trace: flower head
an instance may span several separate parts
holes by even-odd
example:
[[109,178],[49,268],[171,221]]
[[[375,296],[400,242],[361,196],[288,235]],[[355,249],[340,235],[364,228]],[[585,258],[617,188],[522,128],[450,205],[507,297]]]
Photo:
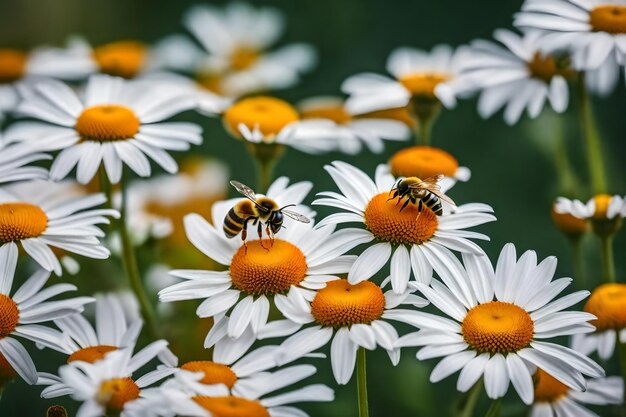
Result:
[[572,200],[562,197],[557,198],[554,209],[556,213],[563,215],[568,214],[578,219],[587,220],[591,223],[592,230],[600,237],[613,235],[622,225],[622,220],[626,215],[626,197],[622,197],[617,195],[599,194],[589,200],[586,204],[578,200]]
[[410,177],[427,178],[439,175],[443,175],[451,181],[468,181],[471,175],[471,171],[466,167],[460,166],[456,158],[446,151],[439,148],[428,146],[414,146],[397,151],[388,161],[390,174],[397,178],[402,177]]

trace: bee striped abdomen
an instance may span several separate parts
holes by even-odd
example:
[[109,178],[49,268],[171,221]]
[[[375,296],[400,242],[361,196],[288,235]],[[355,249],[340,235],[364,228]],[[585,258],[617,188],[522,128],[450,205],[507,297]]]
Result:
[[242,231],[244,223],[244,219],[237,215],[235,208],[237,207],[232,207],[229,211],[224,219],[223,226],[223,230],[227,237],[232,238],[238,235]]
[[422,199],[423,204],[431,210],[432,210],[435,215],[440,216],[443,214],[443,209],[440,198],[430,192],[428,192]]

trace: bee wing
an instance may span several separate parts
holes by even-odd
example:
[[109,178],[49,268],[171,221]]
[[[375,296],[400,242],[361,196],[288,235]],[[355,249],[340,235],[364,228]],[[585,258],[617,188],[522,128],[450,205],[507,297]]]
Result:
[[430,193],[431,192],[441,199],[454,206],[456,206],[456,203],[449,197],[440,191],[440,189],[436,189],[436,190],[429,189]]
[[310,223],[310,219],[307,217],[294,211],[282,209],[281,212],[288,217],[289,217],[294,220],[304,223]]
[[247,198],[256,203],[256,194],[250,187],[246,186],[246,185],[234,180],[231,180],[230,183],[236,190]]

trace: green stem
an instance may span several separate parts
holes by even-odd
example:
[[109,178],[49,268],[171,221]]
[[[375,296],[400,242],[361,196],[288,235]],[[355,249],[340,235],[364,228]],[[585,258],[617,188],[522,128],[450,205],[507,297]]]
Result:
[[[619,342],[619,348],[620,366],[621,374],[626,382],[626,343]],[[623,393],[622,414],[624,416],[626,416],[626,384],[624,384]]]
[[126,213],[126,196],[123,182],[121,182],[121,194],[122,200],[120,213],[120,217],[117,223],[118,229],[120,236],[124,269],[129,281],[130,286],[138,300],[141,310],[142,315],[146,323],[149,334],[152,339],[156,339],[158,334],[154,309],[144,289],[139,271],[131,238],[127,228]]
[[616,278],[614,258],[613,253],[613,236],[605,236],[600,238],[601,250],[602,264],[604,281],[611,282],[616,282]]
[[555,124],[555,137],[554,160],[555,166],[559,179],[559,184],[560,192],[565,195],[574,195],[577,190],[576,184],[578,183],[569,160],[561,118],[558,118],[559,122]]
[[418,118],[416,123],[414,127],[414,133],[416,145],[429,146],[433,127],[434,123],[434,116],[429,118]]
[[460,401],[457,406],[457,410],[454,415],[456,417],[471,417],[474,415],[474,411],[481,393],[482,393],[482,382],[478,381],[471,389],[462,396]]
[[490,407],[485,415],[485,417],[498,417],[500,414],[501,405],[502,401],[502,397],[493,401]]
[[265,159],[257,158],[258,176],[258,190],[262,193],[266,193],[270,186],[273,180],[274,170],[276,163],[276,159]]
[[99,168],[98,174],[100,185],[100,191],[105,194],[107,200],[103,207],[110,209],[113,205],[112,199],[113,195],[113,188],[111,183],[108,177],[103,164]]
[[571,245],[573,257],[574,276],[580,287],[586,288],[585,260],[582,242],[582,236],[577,236],[569,238]]
[[368,417],[369,415],[368,401],[367,388],[366,365],[366,350],[361,347],[357,352],[357,378],[358,400],[359,417]]
[[607,185],[605,166],[603,161],[601,140],[594,117],[589,97],[586,90],[584,73],[580,73],[579,82],[579,108],[582,133],[584,137],[587,150],[587,158],[592,186],[594,194],[599,194],[606,193]]

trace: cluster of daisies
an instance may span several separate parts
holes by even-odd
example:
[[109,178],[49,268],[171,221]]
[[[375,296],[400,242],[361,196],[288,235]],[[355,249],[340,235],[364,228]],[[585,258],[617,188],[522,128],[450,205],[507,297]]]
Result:
[[[346,97],[312,97],[295,104],[259,92],[291,87],[316,64],[315,50],[305,43],[272,48],[284,29],[284,18],[277,10],[233,3],[221,8],[200,5],[186,12],[183,22],[188,34],[171,35],[151,46],[127,40],[94,47],[82,38],[71,38],[64,48],[39,48],[29,53],[0,48],[0,116],[5,127],[0,136],[0,389],[15,377],[42,386],[45,399],[69,396],[80,404],[77,416],[299,417],[308,415],[293,404],[335,400],[331,387],[305,382],[321,368],[329,366],[336,384],[349,384],[366,351],[385,350],[393,367],[400,363],[401,351],[417,347],[417,361],[439,360],[429,377],[433,384],[458,372],[458,392],[482,386],[493,401],[503,398],[511,388],[536,417],[594,416],[585,406],[622,403],[624,379],[610,376],[589,355],[609,360],[619,344],[626,343],[626,284],[616,283],[611,256],[604,256],[606,285],[561,296],[573,279],[555,277],[557,262],[552,256],[540,261],[532,250],[518,256],[514,244],[506,244],[494,264],[478,243],[490,237],[472,229],[497,220],[491,207],[482,203],[455,204],[443,196],[472,173],[444,149],[429,146],[432,125],[442,107],[453,108],[459,99],[478,94],[479,113],[486,118],[503,109],[505,122],[515,124],[525,112],[538,117],[547,102],[557,113],[567,110],[572,82],[601,95],[614,90],[626,60],[626,1],[526,0],[514,22],[521,32],[497,29],[493,41],[478,40],[457,49],[442,44],[427,52],[409,48],[394,50],[386,65],[391,77],[368,73],[351,76],[341,87]],[[267,187],[227,200],[229,173],[219,161],[195,157],[179,163],[170,154],[202,143],[202,127],[182,120],[187,111],[220,118],[227,133],[242,142],[267,179]],[[99,260],[121,253],[128,262],[128,228],[135,248],[155,239],[166,248],[137,288],[130,279],[135,295],[117,293],[67,298],[78,287],[68,283],[48,283],[72,275],[81,280],[81,257]],[[336,188],[311,196],[312,183],[272,177],[272,167],[288,147],[306,153],[384,151],[384,140],[407,141],[413,132],[420,145],[403,148],[371,173],[339,160],[324,166]],[[145,292],[158,294],[160,316],[172,316],[171,305],[198,299],[196,316],[211,321],[201,355],[181,364],[175,353],[188,358],[184,348],[154,336],[143,348],[140,337],[146,318]],[[626,198],[599,193],[587,203],[559,197],[551,213],[558,227],[575,240],[593,230],[607,254],[626,214]],[[20,339],[67,356],[55,372],[39,372]],[[405,178],[436,188],[410,200],[408,195],[393,195]],[[259,202],[272,202],[281,221],[273,234]],[[314,208],[323,206],[334,212],[319,220]],[[30,277],[14,291],[15,275]],[[584,311],[570,310],[588,297]],[[170,175],[153,176],[155,165]]]

